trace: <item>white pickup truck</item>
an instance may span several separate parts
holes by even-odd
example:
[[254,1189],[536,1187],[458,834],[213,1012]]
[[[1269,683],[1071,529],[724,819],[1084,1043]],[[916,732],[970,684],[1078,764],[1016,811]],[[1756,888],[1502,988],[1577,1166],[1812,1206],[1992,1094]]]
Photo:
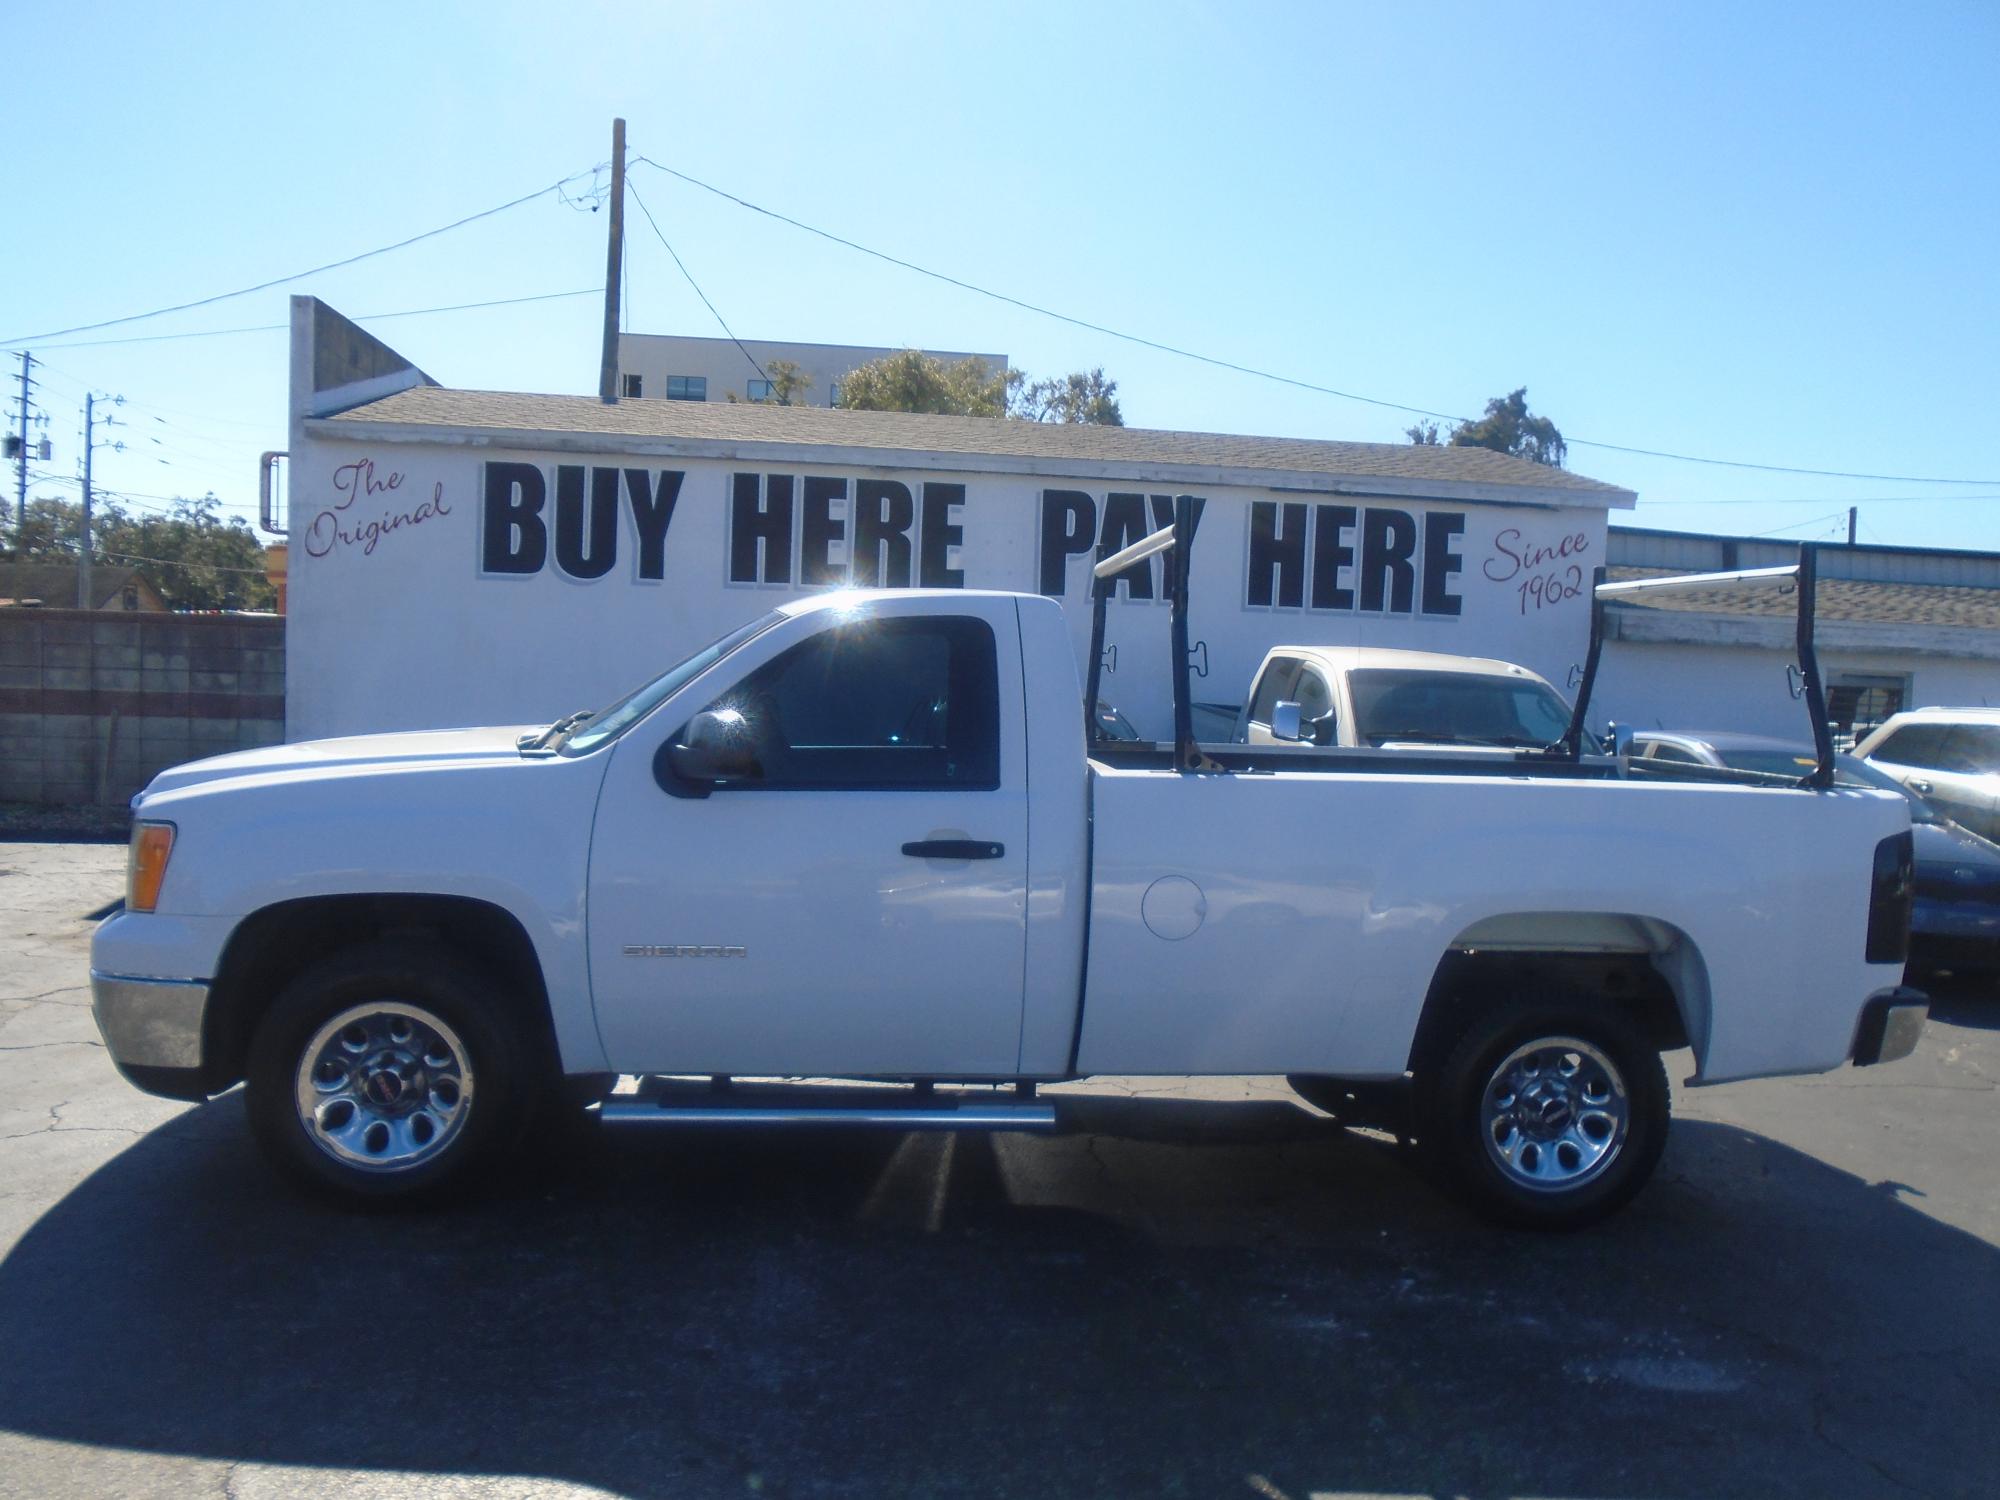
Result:
[[[1863,789],[1625,778],[1617,761],[1531,753],[1473,764],[1415,755],[1176,744],[1088,748],[1075,659],[1059,604],[1033,595],[913,589],[819,595],[767,613],[601,711],[543,726],[384,734],[232,754],[163,772],[137,801],[129,894],[92,945],[95,1012],[109,1051],[134,1084],[169,1097],[203,1098],[243,1082],[253,1131],[276,1162],[309,1184],[351,1197],[425,1197],[506,1156],[537,1110],[588,1104],[607,1124],[864,1123],[917,1127],[1053,1128],[1062,1117],[1035,1085],[1089,1075],[1292,1074],[1355,1120],[1389,1123],[1424,1146],[1479,1209],[1505,1222],[1567,1228],[1604,1215],[1638,1191],[1660,1157],[1669,1116],[1661,1050],[1691,1046],[1701,1083],[1888,1060],[1913,1048],[1926,1002],[1901,986],[1908,915],[1909,821],[1902,798]],[[774,1090],[743,1079],[871,1080],[876,1085]],[[1185,648],[1185,571],[1172,615]]]

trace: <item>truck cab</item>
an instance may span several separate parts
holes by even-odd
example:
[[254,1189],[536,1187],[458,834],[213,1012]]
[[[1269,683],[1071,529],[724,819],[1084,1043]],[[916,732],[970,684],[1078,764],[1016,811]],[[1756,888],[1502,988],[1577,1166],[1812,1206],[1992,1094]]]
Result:
[[1571,707],[1548,681],[1523,666],[1494,659],[1386,648],[1307,646],[1277,646],[1267,653],[1254,680],[1237,742],[1257,746],[1296,743],[1348,748],[1517,748],[1547,746],[1561,739],[1571,719]]

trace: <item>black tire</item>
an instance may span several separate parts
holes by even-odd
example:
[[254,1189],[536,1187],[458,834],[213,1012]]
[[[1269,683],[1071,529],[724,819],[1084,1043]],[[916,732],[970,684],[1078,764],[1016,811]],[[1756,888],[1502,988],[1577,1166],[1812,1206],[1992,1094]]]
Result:
[[1550,1231],[1572,1231],[1601,1220],[1628,1202],[1648,1181],[1664,1148],[1669,1122],[1669,1087],[1659,1053],[1635,1026],[1609,1005],[1553,994],[1496,1003],[1478,1012],[1434,1075],[1418,1079],[1418,1134],[1426,1156],[1479,1214],[1503,1226]]
[[[538,1082],[547,1063],[536,1058],[518,995],[447,948],[393,938],[358,945],[309,968],[285,987],[256,1028],[247,1061],[244,1099],[253,1135],[280,1172],[311,1191],[348,1203],[427,1203],[465,1186],[517,1143],[539,1101]],[[327,1032],[342,1017],[355,1018],[343,1029]],[[310,1055],[325,1062],[306,1075]],[[310,1125],[304,1097],[316,1100]]]

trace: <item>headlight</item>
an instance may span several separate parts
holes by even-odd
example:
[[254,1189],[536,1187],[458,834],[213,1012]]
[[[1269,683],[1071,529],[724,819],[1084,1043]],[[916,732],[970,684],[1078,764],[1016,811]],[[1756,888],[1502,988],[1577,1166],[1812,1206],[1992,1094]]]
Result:
[[175,825],[164,822],[138,822],[134,827],[128,861],[127,909],[136,912],[151,912],[155,909],[175,838]]

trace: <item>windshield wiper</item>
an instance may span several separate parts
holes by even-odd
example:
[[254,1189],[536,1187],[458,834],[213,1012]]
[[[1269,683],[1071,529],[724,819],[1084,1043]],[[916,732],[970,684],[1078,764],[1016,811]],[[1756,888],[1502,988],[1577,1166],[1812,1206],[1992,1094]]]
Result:
[[523,750],[549,748],[561,737],[595,715],[596,710],[580,710],[559,718],[544,730],[517,737],[517,748]]

